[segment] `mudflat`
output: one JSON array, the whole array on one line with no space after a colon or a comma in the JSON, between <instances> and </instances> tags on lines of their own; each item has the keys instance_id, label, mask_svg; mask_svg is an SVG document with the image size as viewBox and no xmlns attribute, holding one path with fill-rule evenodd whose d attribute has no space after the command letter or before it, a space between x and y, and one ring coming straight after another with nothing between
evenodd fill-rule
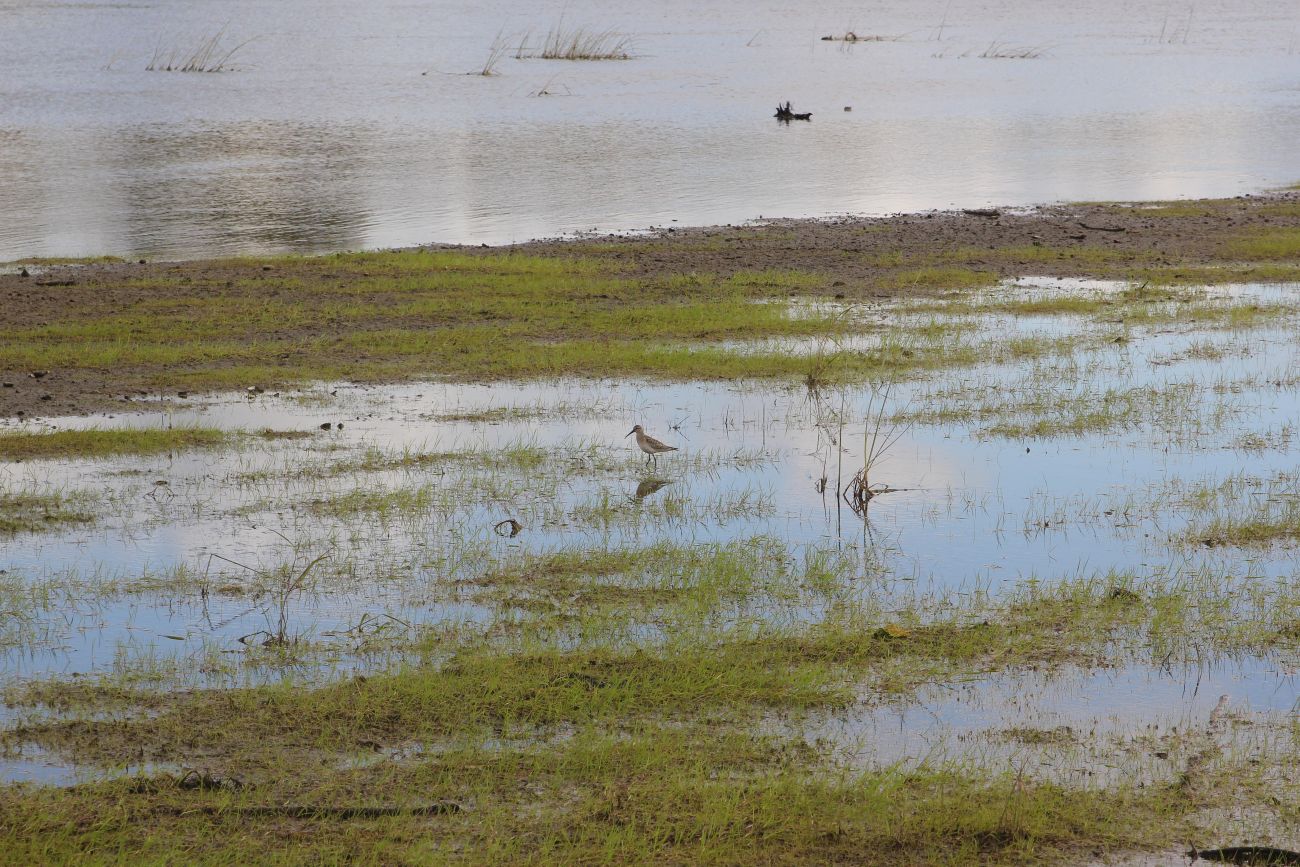
<instances>
[{"instance_id":1,"label":"mudflat","mask_svg":"<svg viewBox=\"0 0 1300 867\"><path fill-rule=\"evenodd\" d=\"M0 277L0 418L104 412L145 395L286 386L319 378L380 382L428 378L470 380L639 373L653 378L779 376L792 372L777 365L676 366L644 357L650 342L698 343L787 335L793 326L750 312L755 300L801 296L865 301L934 295L1022 276L1099 278L1158 284L1291 281L1300 278L1300 191L1286 190L1229 199L1135 203L1080 203L1027 209L937 212L880 217L773 221L755 225L662 229L647 235L546 240L499 248L443 247L368 253L167 262L24 260ZM612 342L636 351L622 368L600 348Z\"/></svg>"}]
</instances>

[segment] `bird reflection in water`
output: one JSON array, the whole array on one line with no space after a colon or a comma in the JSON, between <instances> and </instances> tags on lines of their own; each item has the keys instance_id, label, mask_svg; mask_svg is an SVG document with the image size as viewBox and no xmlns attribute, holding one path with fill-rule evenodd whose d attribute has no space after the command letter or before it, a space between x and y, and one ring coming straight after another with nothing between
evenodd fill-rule
<instances>
[{"instance_id":1,"label":"bird reflection in water","mask_svg":"<svg viewBox=\"0 0 1300 867\"><path fill-rule=\"evenodd\" d=\"M651 477L649 477L640 481L632 497L638 501L642 500L672 483L671 480Z\"/></svg>"}]
</instances>

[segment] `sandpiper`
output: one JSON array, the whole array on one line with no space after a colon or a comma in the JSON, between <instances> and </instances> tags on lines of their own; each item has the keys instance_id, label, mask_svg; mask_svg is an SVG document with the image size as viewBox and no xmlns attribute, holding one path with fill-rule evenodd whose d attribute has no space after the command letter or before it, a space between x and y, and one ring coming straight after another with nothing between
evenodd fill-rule
<instances>
[{"instance_id":1,"label":"sandpiper","mask_svg":"<svg viewBox=\"0 0 1300 867\"><path fill-rule=\"evenodd\" d=\"M647 455L647 463L654 459L657 466L657 454L677 450L677 447L670 446L646 434L642 426L638 424L624 437L635 434L637 446Z\"/></svg>"}]
</instances>

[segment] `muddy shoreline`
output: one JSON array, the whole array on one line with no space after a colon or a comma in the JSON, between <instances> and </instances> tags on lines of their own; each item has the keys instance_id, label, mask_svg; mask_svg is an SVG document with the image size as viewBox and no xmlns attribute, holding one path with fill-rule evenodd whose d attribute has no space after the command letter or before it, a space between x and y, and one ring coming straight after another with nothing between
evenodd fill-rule
<instances>
[{"instance_id":1,"label":"muddy shoreline","mask_svg":"<svg viewBox=\"0 0 1300 867\"><path fill-rule=\"evenodd\" d=\"M660 244L638 245L635 238L604 236L584 239L532 241L510 249L567 254L600 253L648 274L788 268L807 269L854 281L868 281L886 275L889 269L845 254L908 254L970 248L1061 247L1083 251L1100 249L1121 254L1149 255L1153 264L1184 264L1190 266L1221 261L1218 252L1226 239L1255 227L1300 226L1300 217L1272 212L1277 205L1300 205L1300 190L1284 190L1226 199L1122 203L1076 203L1024 208L996 208L959 211L937 211L886 216L766 220L752 226L726 226L660 229L653 237ZM1077 262L1047 262L1035 256L989 258L981 263L1003 276L1090 276L1092 270L1083 257ZM895 298L900 292L884 290L871 293ZM698 249L703 239L714 243Z\"/></svg>"},{"instance_id":2,"label":"muddy shoreline","mask_svg":"<svg viewBox=\"0 0 1300 867\"><path fill-rule=\"evenodd\" d=\"M1197 268L1234 266L1240 259L1229 251L1232 240L1256 232L1300 228L1300 191L1289 190L1226 199L1142 204L1104 203L813 220L772 220L753 225L662 229L650 235L541 240L500 248L440 248L487 256L520 253L532 256L597 259L612 264L619 274L650 281L686 274L732 275L739 272L798 271L820 279L816 294L854 299L891 298L944 291L943 283L914 278L917 263L935 263L990 279L1023 276L1141 279L1145 269L1158 269L1165 279L1194 278ZM224 303L255 305L273 297L280 304L309 303L319 292L316 281L329 277L329 290L348 289L346 278L320 273L323 259L270 257L257 259L105 264L59 264L34 261L26 265L27 274L0 274L0 348L17 346L34 330L90 326L106 317L149 317L154 310L175 311L217 299ZM0 418L30 418L129 409L134 399L147 394L177 396L185 387L158 386L159 376L117 367L79 364L36 369L0 362ZM290 347L328 338L340 329L325 316L282 326L270 323L242 340L276 340ZM331 357L339 365L374 357L337 347ZM1239 268L1238 279L1268 281L1288 277ZM179 366L228 363L181 359Z\"/></svg>"}]
</instances>

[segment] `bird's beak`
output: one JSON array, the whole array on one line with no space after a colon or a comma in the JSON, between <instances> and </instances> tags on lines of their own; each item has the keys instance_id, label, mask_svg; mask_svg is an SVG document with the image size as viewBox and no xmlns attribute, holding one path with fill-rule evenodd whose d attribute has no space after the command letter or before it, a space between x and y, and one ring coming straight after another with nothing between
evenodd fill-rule
<instances>
[{"instance_id":1,"label":"bird's beak","mask_svg":"<svg viewBox=\"0 0 1300 867\"><path fill-rule=\"evenodd\" d=\"M625 436L625 437L630 436L634 433L635 433L635 427L634 429L628 432Z\"/></svg>"}]
</instances>

